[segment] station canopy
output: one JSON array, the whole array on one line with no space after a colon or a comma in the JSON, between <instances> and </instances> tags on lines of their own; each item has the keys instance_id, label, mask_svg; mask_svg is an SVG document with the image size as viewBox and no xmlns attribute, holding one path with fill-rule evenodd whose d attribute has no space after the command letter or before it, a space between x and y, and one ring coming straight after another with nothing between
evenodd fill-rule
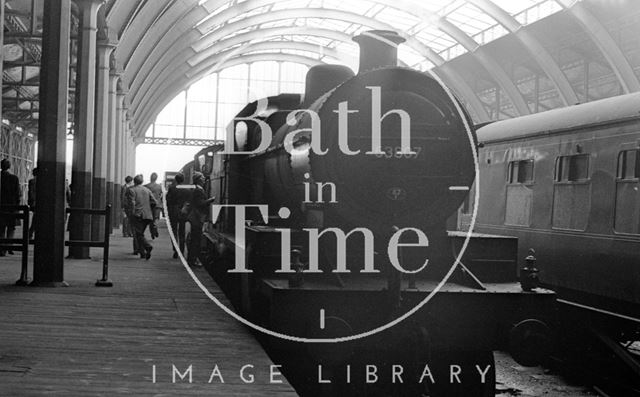
<instances>
[{"instance_id":1,"label":"station canopy","mask_svg":"<svg viewBox=\"0 0 640 397\"><path fill-rule=\"evenodd\" d=\"M272 62L310 66L323 63L341 63L357 70L358 46L350 39L362 31L374 29L395 30L407 40L399 49L400 65L423 70L432 70L461 98L476 123L513 117L640 90L640 8L637 0L292 0L277 1L256 0L108 0L99 12L99 36L117 41L112 64L122 73L119 89L126 94L126 104L135 134L142 138L163 109L182 92L205 77L236 66ZM4 16L29 27L28 11L32 0L7 0L7 7L15 11ZM4 82L37 79L37 70L5 66ZM5 63L19 58L36 43L23 40L13 50L5 39ZM37 87L20 87L21 93L8 93L18 98L31 94L37 101ZM15 100L20 108L33 107L33 103ZM8 23L9 29L22 30ZM77 31L77 20L71 28Z\"/></svg>"}]
</instances>

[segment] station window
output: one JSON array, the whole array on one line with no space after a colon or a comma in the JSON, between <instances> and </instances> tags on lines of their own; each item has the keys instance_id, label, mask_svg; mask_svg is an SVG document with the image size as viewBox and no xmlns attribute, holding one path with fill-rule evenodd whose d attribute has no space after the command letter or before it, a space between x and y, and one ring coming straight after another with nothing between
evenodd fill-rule
<instances>
[{"instance_id":1,"label":"station window","mask_svg":"<svg viewBox=\"0 0 640 397\"><path fill-rule=\"evenodd\" d=\"M624 180L632 179L636 179L640 177L640 158L639 154L640 150L634 149L636 150L629 150L621 151L618 157L617 178Z\"/></svg>"},{"instance_id":2,"label":"station window","mask_svg":"<svg viewBox=\"0 0 640 397\"><path fill-rule=\"evenodd\" d=\"M585 181L589 179L588 173L589 169L589 154L582 154L578 155L562 156L557 158L555 172L555 182L570 182Z\"/></svg>"},{"instance_id":3,"label":"station window","mask_svg":"<svg viewBox=\"0 0 640 397\"><path fill-rule=\"evenodd\" d=\"M531 158L527 160L513 161L508 164L508 183L533 183L533 176L534 162Z\"/></svg>"}]
</instances>

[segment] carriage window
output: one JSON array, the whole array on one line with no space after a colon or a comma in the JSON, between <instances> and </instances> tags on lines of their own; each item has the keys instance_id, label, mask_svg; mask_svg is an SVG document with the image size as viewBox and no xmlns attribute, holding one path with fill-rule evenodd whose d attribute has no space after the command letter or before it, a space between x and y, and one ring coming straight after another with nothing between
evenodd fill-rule
<instances>
[{"instance_id":1,"label":"carriage window","mask_svg":"<svg viewBox=\"0 0 640 397\"><path fill-rule=\"evenodd\" d=\"M584 181L588 180L589 160L589 154L579 154L581 155L561 156L556 160L555 179L556 182L569 182Z\"/></svg>"},{"instance_id":2,"label":"carriage window","mask_svg":"<svg viewBox=\"0 0 640 397\"><path fill-rule=\"evenodd\" d=\"M620 179L635 179L640 177L640 159L639 154L640 150L628 150L620 152L618 157L617 178Z\"/></svg>"},{"instance_id":3,"label":"carriage window","mask_svg":"<svg viewBox=\"0 0 640 397\"><path fill-rule=\"evenodd\" d=\"M510 162L508 166L508 183L533 183L533 173L534 161L531 159L527 160L514 161Z\"/></svg>"}]
</instances>

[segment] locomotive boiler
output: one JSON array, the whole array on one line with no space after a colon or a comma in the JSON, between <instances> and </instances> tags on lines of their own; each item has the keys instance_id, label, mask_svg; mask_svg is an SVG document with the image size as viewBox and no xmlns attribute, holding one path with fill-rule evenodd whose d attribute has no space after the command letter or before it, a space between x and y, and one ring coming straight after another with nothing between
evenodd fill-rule
<instances>
[{"instance_id":1,"label":"locomotive boiler","mask_svg":"<svg viewBox=\"0 0 640 397\"><path fill-rule=\"evenodd\" d=\"M206 148L196 155L192 166L207 176L207 193L216 197L204 234L206 241L203 262L241 316L278 334L293 337L294 341L264 337L275 357L295 362L288 370L303 373L293 384L305 395L420 395L493 395L495 376L492 350L509 345L515 358L526 364L535 364L545 352L550 338L545 318L554 296L549 290L523 291L517 282L517 242L515 238L449 232L458 208L474 183L476 138L464 108L434 76L397 65L397 46L404 40L394 32L372 31L353 38L362 47L358 74L343 66L323 65L309 69L304 95L282 94L249 103L229 125L226 144ZM368 382L372 364L381 382ZM401 383L393 376L400 365L405 377Z\"/></svg>"}]
</instances>

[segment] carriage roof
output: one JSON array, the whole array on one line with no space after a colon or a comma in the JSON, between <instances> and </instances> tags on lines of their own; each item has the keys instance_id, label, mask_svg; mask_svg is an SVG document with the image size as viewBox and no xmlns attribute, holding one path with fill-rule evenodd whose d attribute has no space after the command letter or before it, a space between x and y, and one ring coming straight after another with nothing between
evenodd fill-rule
<instances>
[{"instance_id":1,"label":"carriage roof","mask_svg":"<svg viewBox=\"0 0 640 397\"><path fill-rule=\"evenodd\" d=\"M532 136L556 133L592 126L640 119L640 93L633 93L551 110L535 114L495 122L477 129L478 141L482 143L488 143L521 139Z\"/></svg>"}]
</instances>

